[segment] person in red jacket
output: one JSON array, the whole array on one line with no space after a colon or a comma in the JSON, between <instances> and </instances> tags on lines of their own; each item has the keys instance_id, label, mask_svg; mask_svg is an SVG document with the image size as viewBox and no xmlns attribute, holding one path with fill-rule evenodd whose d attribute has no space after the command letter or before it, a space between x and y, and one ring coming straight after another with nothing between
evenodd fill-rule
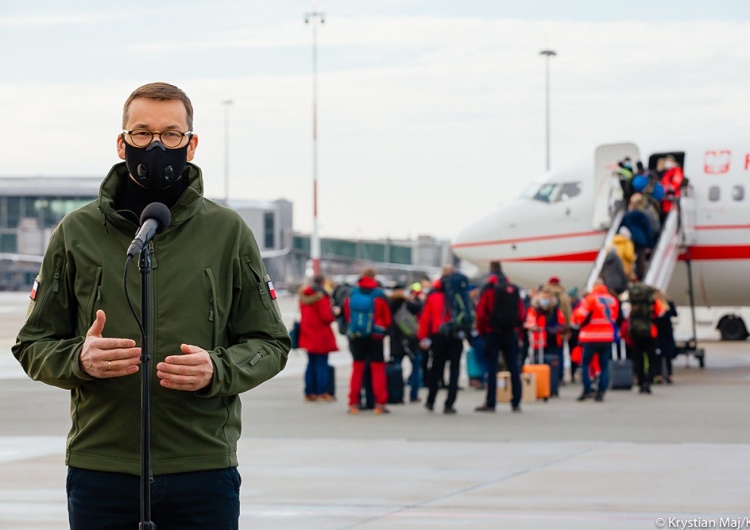
<instances>
[{"instance_id":1,"label":"person in red jacket","mask_svg":"<svg viewBox=\"0 0 750 530\"><path fill-rule=\"evenodd\" d=\"M679 199L684 178L683 170L677 162L674 156L668 155L665 159L664 165L665 171L660 180L665 192L665 196L662 200L662 211L664 218L671 210L674 202Z\"/></svg>"},{"instance_id":2,"label":"person in red jacket","mask_svg":"<svg viewBox=\"0 0 750 530\"><path fill-rule=\"evenodd\" d=\"M300 329L298 341L299 347L306 350L308 354L308 363L305 374L305 399L312 402L316 401L329 402L336 400L330 391L328 356L330 352L337 351L338 347L331 325L335 320L329 295L323 287L325 279L323 275L316 275L311 284L301 287L298 293L299 297L300 317Z\"/></svg>"},{"instance_id":3,"label":"person in red jacket","mask_svg":"<svg viewBox=\"0 0 750 530\"><path fill-rule=\"evenodd\" d=\"M509 281L498 268L483 287L477 307L477 331L484 342L484 352L488 373L485 403L475 408L476 412L494 412L496 405L496 390L499 355L501 350L507 369L510 373L511 391L511 408L513 412L521 412L520 403L522 396L522 384L520 374L519 351L519 343L522 339L520 334L525 314L525 308L517 287Z\"/></svg>"},{"instance_id":4,"label":"person in red jacket","mask_svg":"<svg viewBox=\"0 0 750 530\"><path fill-rule=\"evenodd\" d=\"M372 385L375 401L374 414L382 414L390 412L386 407L388 396L383 341L392 320L389 302L375 277L375 271L369 267L362 274L356 287L352 288L348 298L344 302L344 314L348 326L347 334L353 359L349 396L349 414L359 414L362 382L365 364L369 362Z\"/></svg>"},{"instance_id":5,"label":"person in red jacket","mask_svg":"<svg viewBox=\"0 0 750 530\"><path fill-rule=\"evenodd\" d=\"M619 340L619 301L610 294L603 280L598 278L591 292L585 297L574 311L571 318L571 324L580 328L578 339L583 348L583 356L581 370L582 375L583 391L577 401L582 401L595 397L595 401L603 401L609 382L609 364L612 354L612 344ZM595 396L593 395L589 366L594 355L599 355L600 371L598 390Z\"/></svg>"},{"instance_id":6,"label":"person in red jacket","mask_svg":"<svg viewBox=\"0 0 750 530\"><path fill-rule=\"evenodd\" d=\"M432 413L439 385L443 378L446 363L450 364L448 387L448 393L444 406L444 414L456 414L454 406L457 396L460 367L460 360L463 349L463 339L453 334L445 334L441 325L450 321L450 316L445 304L445 294L443 289L442 280L436 280L433 285L433 289L428 294L419 319L418 337L420 348L430 351L431 359L431 364L427 374L428 384L428 395L425 406ZM452 272L452 268L444 267L443 272L443 278Z\"/></svg>"}]
</instances>

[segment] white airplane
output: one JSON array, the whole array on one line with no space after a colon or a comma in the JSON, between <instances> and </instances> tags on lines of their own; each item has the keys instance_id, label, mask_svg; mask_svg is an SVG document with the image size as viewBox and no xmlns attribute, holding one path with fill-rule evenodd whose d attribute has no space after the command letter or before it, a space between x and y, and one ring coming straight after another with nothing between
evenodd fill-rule
<instances>
[{"instance_id":1,"label":"white airplane","mask_svg":"<svg viewBox=\"0 0 750 530\"><path fill-rule=\"evenodd\" d=\"M620 217L613 219L622 191L612 168L626 156L653 169L658 158L673 154L682 167L689 186L680 201L680 219L675 215L671 225L665 226L645 281L666 291L677 305L689 305L692 297L694 306L750 306L750 195L750 145L730 145L718 143L655 151L642 158L635 143L600 145L589 161L568 168L549 172L543 182L535 185L511 203L499 207L463 229L452 243L454 254L485 271L491 261L501 261L504 273L515 283L528 287L545 283L552 276L557 276L568 289L575 286L582 290L589 289L598 272L596 262L603 259L602 249L617 229ZM743 339L748 335L743 320L726 314L716 324L723 338Z\"/></svg>"}]
</instances>

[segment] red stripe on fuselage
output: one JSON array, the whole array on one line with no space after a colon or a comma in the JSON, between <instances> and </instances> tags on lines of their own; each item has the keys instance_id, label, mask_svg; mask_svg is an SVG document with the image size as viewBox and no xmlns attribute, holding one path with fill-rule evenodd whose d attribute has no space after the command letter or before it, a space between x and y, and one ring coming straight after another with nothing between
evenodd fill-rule
<instances>
[{"instance_id":1,"label":"red stripe on fuselage","mask_svg":"<svg viewBox=\"0 0 750 530\"><path fill-rule=\"evenodd\" d=\"M573 253L521 258L507 258L502 260L502 262L551 262L582 262L591 263L596 260L599 251L592 250Z\"/></svg>"},{"instance_id":2,"label":"red stripe on fuselage","mask_svg":"<svg viewBox=\"0 0 750 530\"><path fill-rule=\"evenodd\" d=\"M504 244L508 244L523 243L527 242L553 240L605 234L605 231L587 231L585 232L580 232L538 236L533 236L521 238L489 241L473 242L453 244L452 248L467 248L483 246L488 246Z\"/></svg>"},{"instance_id":3,"label":"red stripe on fuselage","mask_svg":"<svg viewBox=\"0 0 750 530\"><path fill-rule=\"evenodd\" d=\"M696 246L690 247L690 256L693 261L732 260L750 260L750 245L730 246L709 246ZM577 262L592 263L596 258L599 253L595 250L572 253L513 258L506 258L501 260L504 262L514 262L518 263L527 262L564 262L573 263ZM683 262L686 258L686 253L682 252L678 259Z\"/></svg>"},{"instance_id":4,"label":"red stripe on fuselage","mask_svg":"<svg viewBox=\"0 0 750 530\"><path fill-rule=\"evenodd\" d=\"M507 244L523 243L527 242L565 239L590 236L604 234L604 231L600 231L592 230L593 231L577 232L549 235L534 236L512 239L485 241L470 242L453 244L451 248L467 248ZM746 230L750 229L750 224L744 225L696 225L695 230Z\"/></svg>"},{"instance_id":5,"label":"red stripe on fuselage","mask_svg":"<svg viewBox=\"0 0 750 530\"><path fill-rule=\"evenodd\" d=\"M750 245L728 246L706 246L694 246L689 248L691 260L746 260L750 259ZM686 259L686 252L682 252L678 258L683 261Z\"/></svg>"},{"instance_id":6,"label":"red stripe on fuselage","mask_svg":"<svg viewBox=\"0 0 750 530\"><path fill-rule=\"evenodd\" d=\"M745 230L750 229L750 223L745 225L696 225L695 228L697 230Z\"/></svg>"}]
</instances>

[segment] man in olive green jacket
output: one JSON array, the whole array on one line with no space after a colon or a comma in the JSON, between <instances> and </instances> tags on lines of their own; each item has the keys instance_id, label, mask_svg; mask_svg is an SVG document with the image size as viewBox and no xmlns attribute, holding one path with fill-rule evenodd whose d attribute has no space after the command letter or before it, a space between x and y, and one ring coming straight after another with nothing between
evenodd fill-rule
<instances>
[{"instance_id":1,"label":"man in olive green jacket","mask_svg":"<svg viewBox=\"0 0 750 530\"><path fill-rule=\"evenodd\" d=\"M117 152L126 162L115 165L102 183L99 199L67 215L52 235L34 290L27 319L12 351L32 379L70 390L72 424L67 441L68 501L71 528L134 528L139 516L140 439L141 403L140 399L141 331L124 295L123 272L136 312L140 314L140 274L136 263L125 269L126 250L137 230L141 209L151 202L162 202L171 210L171 223L149 242L152 268L150 302L153 330L148 334L151 357L151 467L155 490L167 493L154 496L154 522L181 528L236 528L239 515L239 480L236 451L241 429L241 394L278 374L286 364L290 341L253 234L236 212L204 199L201 169L191 164L198 138L192 132L192 106L182 90L162 82L139 87L126 102Z\"/></svg>"}]
</instances>

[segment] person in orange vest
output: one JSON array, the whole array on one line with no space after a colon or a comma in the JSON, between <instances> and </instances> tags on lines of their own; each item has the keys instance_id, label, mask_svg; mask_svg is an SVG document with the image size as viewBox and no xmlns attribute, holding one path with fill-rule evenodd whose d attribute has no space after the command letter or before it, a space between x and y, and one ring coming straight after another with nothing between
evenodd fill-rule
<instances>
[{"instance_id":1,"label":"person in orange vest","mask_svg":"<svg viewBox=\"0 0 750 530\"><path fill-rule=\"evenodd\" d=\"M562 361L563 333L566 328L566 319L561 309L556 305L552 295L546 291L542 291L536 297L527 312L523 328L531 332L531 345L532 351L537 352L541 349L545 356L553 355L557 362L550 368L556 372L551 375L551 397L558 397L558 387L562 374Z\"/></svg>"},{"instance_id":2,"label":"person in orange vest","mask_svg":"<svg viewBox=\"0 0 750 530\"><path fill-rule=\"evenodd\" d=\"M591 292L585 297L574 311L571 318L572 325L580 328L578 340L583 347L583 354L581 371L583 387L583 391L577 401L582 401L593 398L597 401L603 401L609 382L609 362L611 358L612 344L619 340L619 330L618 323L620 316L619 301L610 294L603 280L598 278ZM595 355L599 355L600 371L598 390L595 395L592 391L592 385L589 368L592 359Z\"/></svg>"}]
</instances>

